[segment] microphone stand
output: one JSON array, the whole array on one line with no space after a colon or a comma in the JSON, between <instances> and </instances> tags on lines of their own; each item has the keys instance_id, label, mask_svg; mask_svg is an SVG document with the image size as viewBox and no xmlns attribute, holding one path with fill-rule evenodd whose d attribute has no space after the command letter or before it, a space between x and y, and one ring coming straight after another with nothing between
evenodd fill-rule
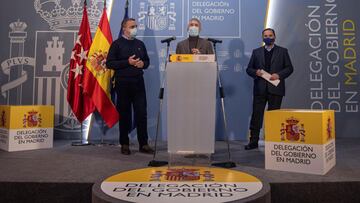
<instances>
[{"instance_id":1,"label":"microphone stand","mask_svg":"<svg viewBox=\"0 0 360 203\"><path fill-rule=\"evenodd\" d=\"M158 98L159 98L159 108L157 118L156 132L155 141L154 151L153 158L148 164L148 166L155 167L160 167L168 164L168 162L166 161L158 161L156 160L157 148L157 144L160 128L160 121L162 110L164 93L165 83L166 73L166 69L169 58L170 41L166 41L167 45L166 57L165 62L164 71L164 75L161 85Z\"/></svg>"},{"instance_id":2,"label":"microphone stand","mask_svg":"<svg viewBox=\"0 0 360 203\"><path fill-rule=\"evenodd\" d=\"M228 159L228 161L224 162L213 163L212 165L215 166L225 168L232 168L236 167L236 166L235 162L231 161L231 156L229 139L228 134L227 123L227 119L225 109L225 105L224 100L225 96L221 80L219 68L218 63L216 47L216 43L219 43L216 41L212 41L215 55L215 58L217 70L217 78L219 89L221 103L221 107L222 111L223 121L225 133L225 139L227 143Z\"/></svg>"}]
</instances>

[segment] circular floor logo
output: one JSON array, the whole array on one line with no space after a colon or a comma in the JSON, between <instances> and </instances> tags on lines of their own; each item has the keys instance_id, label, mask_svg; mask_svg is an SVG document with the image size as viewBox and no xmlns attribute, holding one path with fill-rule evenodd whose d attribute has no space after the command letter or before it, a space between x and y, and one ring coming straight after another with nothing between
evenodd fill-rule
<instances>
[{"instance_id":1,"label":"circular floor logo","mask_svg":"<svg viewBox=\"0 0 360 203\"><path fill-rule=\"evenodd\" d=\"M138 169L117 174L108 178L101 183L101 188L103 192L114 198L131 202L161 203L180 202L199 202L213 203L233 201L246 198L257 193L262 189L263 185L259 179L243 172L219 168L181 166L170 168L166 167Z\"/></svg>"}]
</instances>

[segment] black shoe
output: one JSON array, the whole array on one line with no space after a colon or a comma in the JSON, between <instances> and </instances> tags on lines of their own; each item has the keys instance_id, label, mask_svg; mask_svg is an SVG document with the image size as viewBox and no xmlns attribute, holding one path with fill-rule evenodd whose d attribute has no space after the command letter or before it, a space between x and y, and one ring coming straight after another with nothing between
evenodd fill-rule
<instances>
[{"instance_id":1,"label":"black shoe","mask_svg":"<svg viewBox=\"0 0 360 203\"><path fill-rule=\"evenodd\" d=\"M256 141L251 141L246 145L245 146L245 150L250 150L258 148L258 142Z\"/></svg>"},{"instance_id":2,"label":"black shoe","mask_svg":"<svg viewBox=\"0 0 360 203\"><path fill-rule=\"evenodd\" d=\"M154 154L154 150L148 145L144 145L139 148L139 152L147 154Z\"/></svg>"},{"instance_id":3,"label":"black shoe","mask_svg":"<svg viewBox=\"0 0 360 203\"><path fill-rule=\"evenodd\" d=\"M121 153L124 155L130 155L131 153L130 148L129 150L129 145L122 145L121 148Z\"/></svg>"}]
</instances>

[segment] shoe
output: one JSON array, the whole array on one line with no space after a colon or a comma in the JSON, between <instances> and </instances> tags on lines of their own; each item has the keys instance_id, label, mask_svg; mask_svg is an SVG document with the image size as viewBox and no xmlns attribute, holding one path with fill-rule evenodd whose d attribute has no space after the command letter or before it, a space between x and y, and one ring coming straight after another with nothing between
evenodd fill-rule
<instances>
[{"instance_id":1,"label":"shoe","mask_svg":"<svg viewBox=\"0 0 360 203\"><path fill-rule=\"evenodd\" d=\"M246 145L245 146L245 150L250 150L258 148L258 141L251 141Z\"/></svg>"},{"instance_id":2,"label":"shoe","mask_svg":"<svg viewBox=\"0 0 360 203\"><path fill-rule=\"evenodd\" d=\"M139 148L139 152L147 154L154 154L154 150L148 145L144 145Z\"/></svg>"},{"instance_id":3,"label":"shoe","mask_svg":"<svg viewBox=\"0 0 360 203\"><path fill-rule=\"evenodd\" d=\"M129 150L129 145L122 145L121 148L121 153L124 155L130 155L131 153L130 148Z\"/></svg>"}]
</instances>

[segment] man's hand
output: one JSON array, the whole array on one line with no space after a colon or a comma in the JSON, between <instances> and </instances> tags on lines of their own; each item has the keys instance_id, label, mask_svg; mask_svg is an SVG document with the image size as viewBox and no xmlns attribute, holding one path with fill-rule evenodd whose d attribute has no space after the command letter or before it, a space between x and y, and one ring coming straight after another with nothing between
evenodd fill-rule
<instances>
[{"instance_id":1,"label":"man's hand","mask_svg":"<svg viewBox=\"0 0 360 203\"><path fill-rule=\"evenodd\" d=\"M144 62L141 60L139 60L134 66L137 68L143 68L144 66Z\"/></svg>"},{"instance_id":2,"label":"man's hand","mask_svg":"<svg viewBox=\"0 0 360 203\"><path fill-rule=\"evenodd\" d=\"M192 54L200 54L200 53L199 49L194 48L192 49L191 50Z\"/></svg>"},{"instance_id":3,"label":"man's hand","mask_svg":"<svg viewBox=\"0 0 360 203\"><path fill-rule=\"evenodd\" d=\"M139 59L135 59L135 55L133 55L129 57L128 60L129 64L133 66L134 66L141 60L138 58Z\"/></svg>"},{"instance_id":4,"label":"man's hand","mask_svg":"<svg viewBox=\"0 0 360 203\"><path fill-rule=\"evenodd\" d=\"M259 78L260 77L264 74L261 72L261 69L257 69L256 74Z\"/></svg>"},{"instance_id":5,"label":"man's hand","mask_svg":"<svg viewBox=\"0 0 360 203\"><path fill-rule=\"evenodd\" d=\"M280 79L279 78L279 75L275 73L273 73L270 78L271 81L276 80Z\"/></svg>"}]
</instances>

